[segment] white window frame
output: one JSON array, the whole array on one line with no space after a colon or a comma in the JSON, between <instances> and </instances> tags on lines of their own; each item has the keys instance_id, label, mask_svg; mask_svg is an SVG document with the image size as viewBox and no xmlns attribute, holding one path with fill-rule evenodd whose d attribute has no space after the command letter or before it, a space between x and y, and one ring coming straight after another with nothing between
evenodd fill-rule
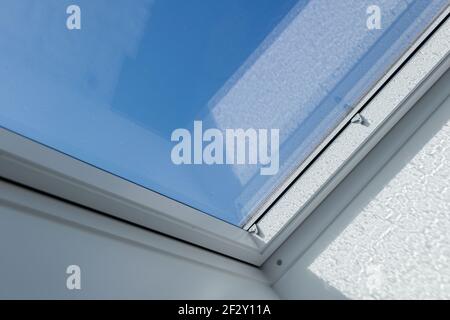
<instances>
[{"instance_id":1,"label":"white window frame","mask_svg":"<svg viewBox=\"0 0 450 320\"><path fill-rule=\"evenodd\" d=\"M0 127L0 177L16 182L97 211L198 246L254 265L260 266L371 149L450 66L450 33L449 6L444 11L390 70L372 89L326 141L298 169L282 187L268 199L257 215L242 229L203 213L190 207L83 162ZM361 114L371 125L365 126L351 122L357 113Z\"/></svg>"}]
</instances>

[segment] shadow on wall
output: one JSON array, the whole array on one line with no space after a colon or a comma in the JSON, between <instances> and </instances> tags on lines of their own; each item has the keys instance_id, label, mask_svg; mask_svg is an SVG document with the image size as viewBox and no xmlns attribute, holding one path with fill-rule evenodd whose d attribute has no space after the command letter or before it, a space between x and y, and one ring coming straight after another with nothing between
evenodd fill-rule
<instances>
[{"instance_id":1,"label":"shadow on wall","mask_svg":"<svg viewBox=\"0 0 450 320\"><path fill-rule=\"evenodd\" d=\"M288 242L296 244L298 255L290 263L290 268L273 286L283 298L356 299L450 299L450 187L450 70L439 81L369 154L301 226Z\"/></svg>"}]
</instances>

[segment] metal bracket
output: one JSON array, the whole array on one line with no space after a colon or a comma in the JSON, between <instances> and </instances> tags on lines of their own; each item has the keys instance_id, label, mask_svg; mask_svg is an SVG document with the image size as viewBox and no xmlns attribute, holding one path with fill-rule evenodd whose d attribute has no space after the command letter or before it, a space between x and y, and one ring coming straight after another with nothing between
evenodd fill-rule
<instances>
[{"instance_id":1,"label":"metal bracket","mask_svg":"<svg viewBox=\"0 0 450 320\"><path fill-rule=\"evenodd\" d=\"M360 113L358 113L351 119L351 123L356 124L362 124L360 125L368 126L369 123L368 122Z\"/></svg>"}]
</instances>

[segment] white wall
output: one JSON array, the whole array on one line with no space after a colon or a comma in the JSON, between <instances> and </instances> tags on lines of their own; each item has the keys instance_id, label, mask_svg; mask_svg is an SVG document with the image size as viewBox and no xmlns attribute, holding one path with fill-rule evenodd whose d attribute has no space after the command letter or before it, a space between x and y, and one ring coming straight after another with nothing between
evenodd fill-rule
<instances>
[{"instance_id":1,"label":"white wall","mask_svg":"<svg viewBox=\"0 0 450 320\"><path fill-rule=\"evenodd\" d=\"M450 72L447 72L441 79L370 153L303 224L265 265L264 270L274 283L274 288L282 298L395 299L450 299L450 92ZM275 262L281 259L283 263L277 267Z\"/></svg>"},{"instance_id":2,"label":"white wall","mask_svg":"<svg viewBox=\"0 0 450 320\"><path fill-rule=\"evenodd\" d=\"M150 298L173 299L214 299L219 298L274 299L278 298L258 269L151 232L63 202L11 184L0 180L0 298L104 298L145 299ZM81 290L70 291L66 287L66 267L73 264L79 265L81 269Z\"/></svg>"}]
</instances>

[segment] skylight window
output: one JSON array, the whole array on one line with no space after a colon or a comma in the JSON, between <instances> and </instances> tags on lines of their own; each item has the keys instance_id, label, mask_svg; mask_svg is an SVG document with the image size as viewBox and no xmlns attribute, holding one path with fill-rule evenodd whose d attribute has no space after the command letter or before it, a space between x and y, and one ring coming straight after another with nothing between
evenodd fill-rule
<instances>
[{"instance_id":1,"label":"skylight window","mask_svg":"<svg viewBox=\"0 0 450 320\"><path fill-rule=\"evenodd\" d=\"M148 0L122 1L51 1L2 0L0 15L0 70L0 126L65 154L241 228L266 201L353 109L357 103L402 55L448 4L448 0L382 0L302 1L288 0L152 1ZM75 3L77 10L66 10Z\"/></svg>"}]
</instances>

